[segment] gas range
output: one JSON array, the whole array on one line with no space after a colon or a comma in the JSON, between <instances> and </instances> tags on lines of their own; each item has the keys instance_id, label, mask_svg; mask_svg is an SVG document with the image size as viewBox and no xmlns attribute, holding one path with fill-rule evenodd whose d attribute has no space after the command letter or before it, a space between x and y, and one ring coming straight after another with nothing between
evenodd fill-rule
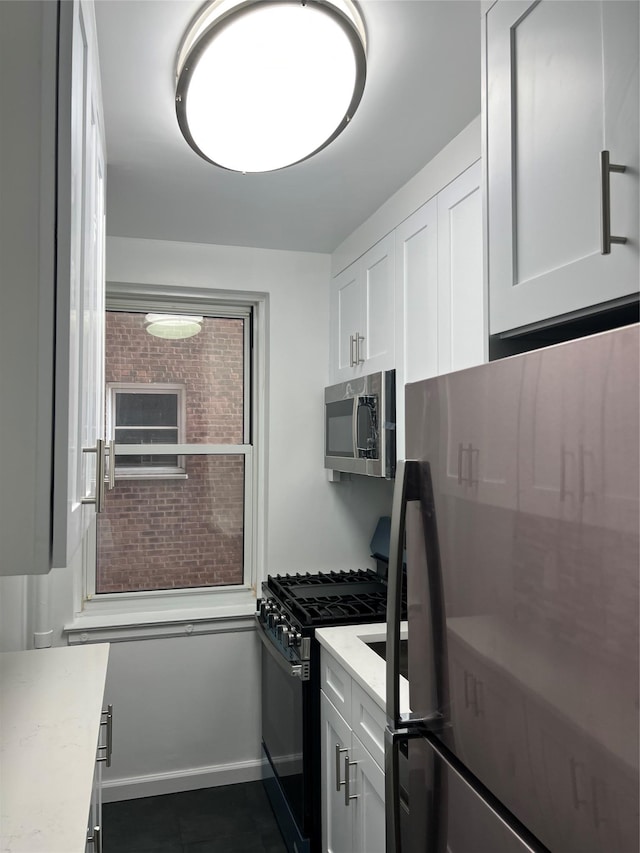
<instances>
[{"instance_id":1,"label":"gas range","mask_svg":"<svg viewBox=\"0 0 640 853\"><path fill-rule=\"evenodd\" d=\"M321 766L320 743L320 648L314 636L315 628L386 621L387 586L384 577L367 569L359 570L270 576L263 584L256 614L257 633L262 643L262 740L269 771L265 777L265 785L289 848L305 853L318 853L322 849L320 802Z\"/></svg>"},{"instance_id":2,"label":"gas range","mask_svg":"<svg viewBox=\"0 0 640 853\"><path fill-rule=\"evenodd\" d=\"M262 628L289 661L307 662L310 657L310 640L316 627L322 627L382 621L386 620L386 605L387 587L384 579L369 569L350 571L333 571L326 573L270 576L263 584L262 593L257 612L257 618ZM309 677L306 671L303 677Z\"/></svg>"}]
</instances>

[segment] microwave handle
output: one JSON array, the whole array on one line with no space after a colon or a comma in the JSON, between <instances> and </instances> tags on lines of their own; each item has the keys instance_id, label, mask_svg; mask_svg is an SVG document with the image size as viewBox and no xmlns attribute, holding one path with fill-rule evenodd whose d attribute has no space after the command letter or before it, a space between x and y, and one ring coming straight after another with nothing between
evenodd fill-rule
<instances>
[{"instance_id":1,"label":"microwave handle","mask_svg":"<svg viewBox=\"0 0 640 853\"><path fill-rule=\"evenodd\" d=\"M353 399L352 428L353 459L358 459L358 410L360 397L356 395Z\"/></svg>"},{"instance_id":2,"label":"microwave handle","mask_svg":"<svg viewBox=\"0 0 640 853\"><path fill-rule=\"evenodd\" d=\"M361 404L371 409L371 400L375 400L375 396L364 394L366 395L360 395L355 398L355 404L353 426L354 458L358 458L358 451L368 452L371 449L368 447L359 447L358 442L359 408Z\"/></svg>"}]
</instances>

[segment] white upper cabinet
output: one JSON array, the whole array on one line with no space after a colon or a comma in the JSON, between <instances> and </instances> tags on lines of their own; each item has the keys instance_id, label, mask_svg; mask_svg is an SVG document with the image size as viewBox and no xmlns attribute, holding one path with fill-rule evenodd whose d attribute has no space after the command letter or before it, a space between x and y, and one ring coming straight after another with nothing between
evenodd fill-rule
<instances>
[{"instance_id":1,"label":"white upper cabinet","mask_svg":"<svg viewBox=\"0 0 640 853\"><path fill-rule=\"evenodd\" d=\"M0 3L0 84L5 95L0 164L0 268L2 279L0 318L2 377L1 435L4 448L3 483L0 493L0 575L46 573L52 565L68 565L96 508L84 501L95 495L97 453L82 453L103 436L102 392L103 378L105 158L94 12L92 2L42 2ZM15 80L20 80L20 96L15 98Z\"/></svg>"},{"instance_id":2,"label":"white upper cabinet","mask_svg":"<svg viewBox=\"0 0 640 853\"><path fill-rule=\"evenodd\" d=\"M438 194L438 370L440 374L477 365L486 362L486 341L485 296L483 282L481 164L479 160Z\"/></svg>"},{"instance_id":3,"label":"white upper cabinet","mask_svg":"<svg viewBox=\"0 0 640 853\"><path fill-rule=\"evenodd\" d=\"M571 2L563 0L498 0L486 14L486 119L488 260L491 334L512 330L632 295L638 291L638 3L614 0ZM626 169L601 175L602 152L609 152L610 163ZM614 241L608 251L604 234L626 238L624 245ZM610 197L610 223L605 220Z\"/></svg>"},{"instance_id":4,"label":"white upper cabinet","mask_svg":"<svg viewBox=\"0 0 640 853\"><path fill-rule=\"evenodd\" d=\"M479 160L467 169L433 198L404 221L396 230L396 355L397 386L400 390L404 384L483 363L486 359L486 319L483 277L481 181L481 164ZM397 418L397 444L399 459L404 455L404 394L400 391L396 394Z\"/></svg>"},{"instance_id":5,"label":"white upper cabinet","mask_svg":"<svg viewBox=\"0 0 640 853\"><path fill-rule=\"evenodd\" d=\"M392 368L394 364L394 242L392 233L381 240L361 257L333 279L331 293L331 338L330 342L331 362L331 381L337 383L354 377Z\"/></svg>"}]
</instances>

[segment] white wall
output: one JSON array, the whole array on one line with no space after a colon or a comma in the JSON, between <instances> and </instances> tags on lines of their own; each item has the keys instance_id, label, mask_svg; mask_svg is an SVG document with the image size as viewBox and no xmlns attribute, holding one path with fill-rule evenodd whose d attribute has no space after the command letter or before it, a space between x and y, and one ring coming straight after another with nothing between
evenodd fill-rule
<instances>
[{"instance_id":1,"label":"white wall","mask_svg":"<svg viewBox=\"0 0 640 853\"><path fill-rule=\"evenodd\" d=\"M378 515L390 512L391 484L365 479L329 484L323 465L323 390L328 380L328 306L329 256L298 253L119 238L107 240L107 281L267 293L270 302L267 353L267 440L268 470L265 572L274 573L369 566L368 546ZM260 750L260 673L257 639L252 631L118 643L112 646L106 695L117 710L113 767L105 774L106 800L258 778Z\"/></svg>"},{"instance_id":2,"label":"white wall","mask_svg":"<svg viewBox=\"0 0 640 853\"><path fill-rule=\"evenodd\" d=\"M347 483L328 483L323 463L323 391L328 382L328 352L330 259L328 255L111 237L107 241L107 281L268 293L269 301L267 404L268 408L268 479L266 569L268 573L321 570L341 565L346 567L367 565L367 547L378 515L390 512L391 484L359 478Z\"/></svg>"}]
</instances>

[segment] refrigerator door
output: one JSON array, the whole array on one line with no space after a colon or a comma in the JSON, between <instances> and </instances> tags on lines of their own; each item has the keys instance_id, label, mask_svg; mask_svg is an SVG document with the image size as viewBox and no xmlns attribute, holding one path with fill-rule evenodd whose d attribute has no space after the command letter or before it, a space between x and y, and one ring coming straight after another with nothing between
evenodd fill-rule
<instances>
[{"instance_id":1,"label":"refrigerator door","mask_svg":"<svg viewBox=\"0 0 640 853\"><path fill-rule=\"evenodd\" d=\"M410 705L414 719L443 719L440 740L532 834L555 853L638 853L638 740L639 440L640 333L633 326L406 386L407 449L414 481L406 508ZM423 484L427 472L433 496Z\"/></svg>"},{"instance_id":2,"label":"refrigerator door","mask_svg":"<svg viewBox=\"0 0 640 853\"><path fill-rule=\"evenodd\" d=\"M408 765L408 784L402 798L403 818L401 822L403 837L399 853L506 853L539 853L545 849L521 827L514 827L511 821L502 816L499 804L490 802L478 793L444 755L436 741L420 738L408 742L408 756L402 760Z\"/></svg>"}]
</instances>

